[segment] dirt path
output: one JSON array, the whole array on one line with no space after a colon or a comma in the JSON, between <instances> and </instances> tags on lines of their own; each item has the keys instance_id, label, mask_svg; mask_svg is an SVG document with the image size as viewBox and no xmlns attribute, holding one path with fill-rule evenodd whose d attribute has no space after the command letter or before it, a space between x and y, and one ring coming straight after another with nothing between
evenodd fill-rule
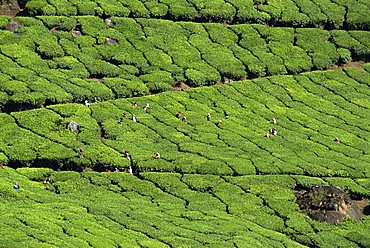
<instances>
[{"instance_id":1,"label":"dirt path","mask_svg":"<svg viewBox=\"0 0 370 248\"><path fill-rule=\"evenodd\" d=\"M343 69L341 68L348 67L353 67L358 68L363 66L364 63L365 65L365 61L353 61L349 62L345 64L338 66L339 65L334 65L328 69L336 70Z\"/></svg>"}]
</instances>

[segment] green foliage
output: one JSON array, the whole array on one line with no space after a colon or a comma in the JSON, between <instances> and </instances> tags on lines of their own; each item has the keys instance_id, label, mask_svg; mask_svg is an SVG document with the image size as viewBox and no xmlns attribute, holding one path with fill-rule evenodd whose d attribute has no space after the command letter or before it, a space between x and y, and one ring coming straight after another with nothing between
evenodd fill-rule
<instances>
[{"instance_id":1,"label":"green foliage","mask_svg":"<svg viewBox=\"0 0 370 248\"><path fill-rule=\"evenodd\" d=\"M50 3L50 4L54 6L56 10L56 15L67 16L73 16L77 14L77 11L75 6L67 0L58 1L56 0L51 0Z\"/></svg>"},{"instance_id":2,"label":"green foliage","mask_svg":"<svg viewBox=\"0 0 370 248\"><path fill-rule=\"evenodd\" d=\"M40 181L38 182L44 181L45 178L50 176L53 172L53 170L49 168L19 168L15 171L20 174L26 176L29 180L36 181Z\"/></svg>"},{"instance_id":3,"label":"green foliage","mask_svg":"<svg viewBox=\"0 0 370 248\"><path fill-rule=\"evenodd\" d=\"M22 26L18 33L5 32L0 50L3 55L1 72L24 84L19 89L20 93L10 97L6 91L10 83L5 80L2 97L3 101L10 101L20 104L30 104L34 106L40 106L44 104L76 101L80 102L95 97L103 100L124 97L132 97L167 91L183 83L193 86L212 85L216 83L253 77L262 77L268 75L295 74L316 69L325 69L339 63L346 63L354 59L365 57L369 52L368 31L348 31L340 30L326 31L315 28L278 28L255 24L224 25L213 23L190 23L151 19L136 19L114 16L103 20L99 15L70 17L59 16L18 17L17 20ZM106 12L111 7L121 13L119 7L135 6L140 9L148 4L153 7L162 5L156 2L121 3L116 1L109 3L102 1ZM50 3L59 11L78 11L79 6L66 1L59 3ZM200 10L205 12L213 10L206 2L198 2ZM226 3L215 3L215 5L225 7L225 12L230 6ZM98 7L92 7L94 12L99 13ZM167 3L169 10L174 3ZM28 96L20 92L32 92ZM218 15L214 15L215 20L222 17ZM182 6L188 5L183 2L178 4ZM113 79L118 77L124 80Z\"/></svg>"},{"instance_id":4,"label":"green foliage","mask_svg":"<svg viewBox=\"0 0 370 248\"><path fill-rule=\"evenodd\" d=\"M349 4L348 7L347 23L349 24L348 26L352 29L369 29L369 24L370 20L368 14L367 16L367 11L369 7L359 2L354 3L356 4Z\"/></svg>"},{"instance_id":5,"label":"green foliage","mask_svg":"<svg viewBox=\"0 0 370 248\"><path fill-rule=\"evenodd\" d=\"M46 15L75 16L77 11L78 15L119 16L130 16L136 18L146 18L150 17L161 18L169 18L173 20L188 21L204 20L209 22L214 21L222 21L242 23L250 23L277 24L285 26L308 27L326 27L338 29L344 27L348 27L354 29L369 29L368 22L366 18L366 12L368 5L366 1L360 1L342 2L338 3L325 0L305 1L300 0L294 1L277 2L232 0L224 1L215 1L209 2L201 0L193 1L180 0L178 1L169 0L157 1L142 1L138 0L132 1L106 1L102 0L96 1L91 0L87 1L53 1L49 2L41 0L32 0L27 2L26 6L32 16L39 15Z\"/></svg>"},{"instance_id":6,"label":"green foliage","mask_svg":"<svg viewBox=\"0 0 370 248\"><path fill-rule=\"evenodd\" d=\"M167 247L162 243L174 245L210 245L215 247L227 245L231 234L234 241L245 245L260 244L265 246L282 247L300 247L293 239L308 245L312 240L323 246L325 242L334 238L339 239L347 245L354 244L347 240L357 241L361 237L361 244L366 244L363 228L366 224L349 222L344 223L352 231L346 231L335 226L329 227L324 230L313 230L310 220L296 209L289 210L285 228L281 219L273 215L273 211L269 207L277 207L281 209L288 206L283 200L283 192L290 192L290 186L284 186L287 178L278 176L265 180L265 176L253 176L248 184L256 186L248 191L232 183L226 183L221 176L167 173L142 173L140 178L126 173L108 172L104 173L90 172L80 173L69 171L54 172L47 169L26 168L14 170L7 168L0 170L1 177L0 184L1 204L8 210L2 219L3 241L10 245L26 238L21 234L24 230L40 239L46 244L61 245L59 244L77 245L82 248L88 244L99 245L133 244L154 245L158 247ZM51 176L51 190L46 191L42 183L43 176ZM20 207L14 206L9 197L20 197L24 198ZM14 180L18 181L22 188L17 193L11 186ZM12 233L5 232L12 227ZM273 183L282 187L274 187ZM277 200L277 206L272 203ZM262 206L266 202L268 207Z\"/></svg>"},{"instance_id":7,"label":"green foliage","mask_svg":"<svg viewBox=\"0 0 370 248\"><path fill-rule=\"evenodd\" d=\"M70 18L63 16L39 16L41 17L37 17L42 20L47 28L51 29L54 28L57 30L69 31L73 29L76 25L76 21L74 18Z\"/></svg>"},{"instance_id":8,"label":"green foliage","mask_svg":"<svg viewBox=\"0 0 370 248\"><path fill-rule=\"evenodd\" d=\"M339 58L339 62L344 64L350 62L352 58L351 57L351 52L347 49L342 48L338 49Z\"/></svg>"},{"instance_id":9,"label":"green foliage","mask_svg":"<svg viewBox=\"0 0 370 248\"><path fill-rule=\"evenodd\" d=\"M51 179L56 182L61 182L76 181L80 180L81 177L80 177L79 173L72 171L60 171L62 172L53 173Z\"/></svg>"},{"instance_id":10,"label":"green foliage","mask_svg":"<svg viewBox=\"0 0 370 248\"><path fill-rule=\"evenodd\" d=\"M10 19L10 17L6 16L1 16L0 19L0 28L4 28L8 23Z\"/></svg>"},{"instance_id":11,"label":"green foliage","mask_svg":"<svg viewBox=\"0 0 370 248\"><path fill-rule=\"evenodd\" d=\"M332 64L337 62L339 58L338 54L336 52L335 46L327 40L329 38L329 34L327 31L323 31L318 29L297 29L297 45L304 49L307 52L312 54L312 62L314 66L318 69L326 69Z\"/></svg>"},{"instance_id":12,"label":"green foliage","mask_svg":"<svg viewBox=\"0 0 370 248\"><path fill-rule=\"evenodd\" d=\"M31 16L0 17L0 109L8 114L0 113L0 159L5 164L0 170L0 208L3 214L0 225L1 247L231 247L297 247L304 246L327 247L331 246L346 247L368 246L367 232L369 224L367 216L360 221L348 220L336 226L316 222L300 212L292 189L309 188L316 184L339 186L351 195L369 197L369 143L369 64L330 71L309 72L368 58L370 49L368 1L290 0L285 1L199 0L85 0L31 0L26 3L24 12ZM228 84L145 96L171 90L175 86L208 86L223 82ZM79 131L71 132L67 127L72 120L80 125ZM279 134L264 137L273 126ZM238 82L231 81L266 76L270 77ZM19 182L21 189L17 192L13 187L14 182ZM43 184L45 177L50 177L51 182Z\"/></svg>"},{"instance_id":13,"label":"green foliage","mask_svg":"<svg viewBox=\"0 0 370 248\"><path fill-rule=\"evenodd\" d=\"M155 92L161 92L169 90L174 82L173 78L172 78L170 73L163 71L159 71L141 76L140 77L140 78L147 86L150 91Z\"/></svg>"},{"instance_id":14,"label":"green foliage","mask_svg":"<svg viewBox=\"0 0 370 248\"><path fill-rule=\"evenodd\" d=\"M55 8L48 4L48 2L44 0L33 0L27 2L25 7L27 8L31 15L41 15L39 14L54 15L55 13ZM53 9L54 11L54 12L50 10Z\"/></svg>"},{"instance_id":15,"label":"green foliage","mask_svg":"<svg viewBox=\"0 0 370 248\"><path fill-rule=\"evenodd\" d=\"M128 80L117 78L104 78L104 83L114 92L115 96L119 98L124 97L134 97L146 95L149 93L147 86L141 81L139 80Z\"/></svg>"}]
</instances>

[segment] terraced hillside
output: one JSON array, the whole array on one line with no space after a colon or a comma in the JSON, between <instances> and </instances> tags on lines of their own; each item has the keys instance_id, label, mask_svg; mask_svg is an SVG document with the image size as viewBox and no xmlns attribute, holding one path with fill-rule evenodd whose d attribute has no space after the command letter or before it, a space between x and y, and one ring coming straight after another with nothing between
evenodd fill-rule
<instances>
[{"instance_id":1,"label":"terraced hillside","mask_svg":"<svg viewBox=\"0 0 370 248\"><path fill-rule=\"evenodd\" d=\"M177 86L195 86L210 85L221 82L274 75L296 74L301 72L320 69L325 69L354 60L367 60L370 53L370 36L368 31L325 30L317 28L273 28L263 25L250 24L228 25L213 23L175 22L166 20L114 17L104 20L97 16L66 17L62 16L39 16L35 18L27 17L19 17L15 19L4 17L0 19L0 56L1 61L0 76L3 83L0 87L0 108L6 112L16 111L58 103L104 100L145 95L170 90Z\"/></svg>"},{"instance_id":2,"label":"terraced hillside","mask_svg":"<svg viewBox=\"0 0 370 248\"><path fill-rule=\"evenodd\" d=\"M93 104L89 107L79 104L53 105L43 109L1 114L1 148L3 159L13 166L37 166L80 170L92 167L96 170L126 169L130 164L139 168L139 176L134 176L125 172L86 172L80 175L76 172L53 172L49 169L37 170L33 169L1 170L2 176L1 182L2 206L8 214L2 230L12 230L13 236L7 235L5 248L13 242L31 242L35 246L42 242L58 246L68 245L101 247L104 243L111 247L140 246L201 246L244 247L250 245L296 247L300 244L323 247L337 240L346 247L365 247L370 244L366 236L369 226L367 215L361 222L347 221L337 226L315 222L300 212L292 190L297 187L311 187L316 184L339 186L357 197L369 197L370 172L368 151L369 127L366 117L369 111L366 96L369 92L367 70L347 68L343 70L307 73L295 76L278 76L174 93L165 93L140 98L124 99ZM72 119L81 125L81 133L72 133L65 128ZM42 181L48 177L52 178L51 192L46 191ZM278 135L267 138L263 136L274 125L278 131ZM12 181L20 181L21 192L13 192ZM180 109L188 122L174 116ZM131 161L123 156L125 149L131 153ZM279 121L275 125L268 122L273 116ZM142 106L148 103L152 107L144 111ZM133 113L137 118L137 123L130 120ZM154 155L157 151L162 155L158 160ZM128 114L121 124L123 112ZM82 156L77 155L80 148L84 151ZM207 113L211 113L211 120L206 120ZM131 102L138 102L141 106L133 106ZM333 142L337 135L341 143ZM45 215L52 210L54 215Z\"/></svg>"},{"instance_id":3,"label":"terraced hillside","mask_svg":"<svg viewBox=\"0 0 370 248\"><path fill-rule=\"evenodd\" d=\"M125 168L133 161L143 170L226 175L263 174L296 174L316 176L331 176L370 177L368 135L370 124L366 117L370 114L368 97L370 93L368 86L370 73L362 68L348 68L341 70L304 73L296 76L276 76L240 82L208 88L199 88L173 93L164 93L140 98L122 99L91 104L89 108L82 104L68 104L52 105L45 108L6 114L1 114L1 150L5 159L15 166L35 165L40 166L50 166L60 169L70 166L80 170L91 166L98 169L114 167ZM79 132L70 132L66 126L72 121L77 122L81 127ZM279 134L268 139L264 136L274 126ZM123 156L125 149L131 153L132 161ZM275 126L269 122L274 116L278 121ZM78 156L79 148L84 150L83 159ZM160 160L153 157L157 151L162 155ZM341 143L333 142L336 137L340 137ZM183 117L176 117L177 112L183 112ZM132 116L136 116L137 122L132 121ZM150 108L143 110L148 103ZM140 106L133 106L135 101ZM207 119L208 112L212 118Z\"/></svg>"},{"instance_id":4,"label":"terraced hillside","mask_svg":"<svg viewBox=\"0 0 370 248\"><path fill-rule=\"evenodd\" d=\"M312 220L300 212L291 189L297 185L334 184L355 192L369 194L369 179L352 179L344 177L313 177L293 175L250 175L237 177L202 174L145 172L136 177L126 173L99 173L55 172L45 169L6 169L0 170L1 203L2 219L0 223L1 247L15 247L19 246L34 247L252 247L368 247L370 243L368 235L369 220L368 216L361 221L348 220L338 225L332 225ZM42 181L46 175L53 181L51 191L46 191ZM19 193L9 187L16 179L21 187Z\"/></svg>"},{"instance_id":5,"label":"terraced hillside","mask_svg":"<svg viewBox=\"0 0 370 248\"><path fill-rule=\"evenodd\" d=\"M20 12L15 16L0 16L0 207L3 214L0 223L0 247L288 247L370 247L369 231L370 159L369 152L370 130L370 62L369 2L364 0L260 1L179 0L139 1L114 0L78 1L31 0L19 2ZM343 188L352 205L348 218L334 225L313 220L301 211L295 197L316 185L328 185ZM323 210L323 216L328 216L330 211Z\"/></svg>"}]
</instances>

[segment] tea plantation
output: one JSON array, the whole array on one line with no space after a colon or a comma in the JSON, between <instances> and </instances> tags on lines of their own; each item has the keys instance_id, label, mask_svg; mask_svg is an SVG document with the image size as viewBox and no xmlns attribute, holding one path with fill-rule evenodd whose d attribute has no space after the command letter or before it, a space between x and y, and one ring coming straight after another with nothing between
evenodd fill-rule
<instances>
[{"instance_id":1,"label":"tea plantation","mask_svg":"<svg viewBox=\"0 0 370 248\"><path fill-rule=\"evenodd\" d=\"M307 71L327 69L337 64L368 58L370 54L370 31L356 30L325 30L318 28L269 27L261 24L247 24L227 25L215 23L174 22L170 20L117 17L103 19L97 16L47 16L27 17L21 16L14 19L4 16L0 20L0 78L3 82L0 86L0 108L4 112L11 112L59 103L115 99L125 97L132 97L167 91L182 84L193 86L211 85L220 82L276 75L296 74Z\"/></svg>"},{"instance_id":2,"label":"tea plantation","mask_svg":"<svg viewBox=\"0 0 370 248\"><path fill-rule=\"evenodd\" d=\"M16 16L0 16L0 212L0 247L282 247L370 247L370 119L370 2L366 0L285 0L281 1L201 0L31 0L12 3L20 9ZM342 188L356 203L362 219L347 218L335 225L314 220L301 211L295 199L300 190L312 188L316 185L328 185ZM13 1L0 1L3 10Z\"/></svg>"}]
</instances>

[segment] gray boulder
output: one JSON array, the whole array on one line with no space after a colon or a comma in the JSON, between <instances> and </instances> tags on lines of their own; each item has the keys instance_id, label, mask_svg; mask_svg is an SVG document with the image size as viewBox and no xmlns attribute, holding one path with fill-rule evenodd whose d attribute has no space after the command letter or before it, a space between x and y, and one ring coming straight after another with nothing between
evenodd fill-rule
<instances>
[{"instance_id":1,"label":"gray boulder","mask_svg":"<svg viewBox=\"0 0 370 248\"><path fill-rule=\"evenodd\" d=\"M80 126L77 122L73 121L71 121L68 125L67 127L69 131L75 132L79 132L80 130Z\"/></svg>"}]
</instances>

